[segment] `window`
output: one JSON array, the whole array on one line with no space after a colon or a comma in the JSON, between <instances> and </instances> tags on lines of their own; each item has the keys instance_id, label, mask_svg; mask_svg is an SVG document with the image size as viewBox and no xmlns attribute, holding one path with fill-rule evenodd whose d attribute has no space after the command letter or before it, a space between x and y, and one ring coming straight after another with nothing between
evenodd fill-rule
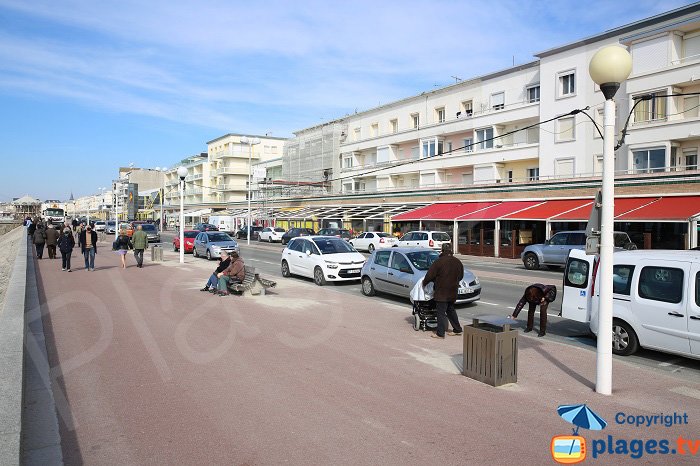
<instances>
[{"instance_id":1,"label":"window","mask_svg":"<svg viewBox=\"0 0 700 466\"><path fill-rule=\"evenodd\" d=\"M499 110L503 110L504 108L505 99L504 92L499 92L501 93L496 93L491 95L491 108L496 111Z\"/></svg>"},{"instance_id":2,"label":"window","mask_svg":"<svg viewBox=\"0 0 700 466\"><path fill-rule=\"evenodd\" d=\"M388 267L390 255L391 255L391 251L377 251L376 253L375 251L375 256L374 263L377 265Z\"/></svg>"},{"instance_id":3,"label":"window","mask_svg":"<svg viewBox=\"0 0 700 466\"><path fill-rule=\"evenodd\" d=\"M684 161L684 165L685 163L684 169L689 170L694 170L698 169L697 156L697 149L692 149L683 151Z\"/></svg>"},{"instance_id":4,"label":"window","mask_svg":"<svg viewBox=\"0 0 700 466\"><path fill-rule=\"evenodd\" d=\"M415 129L419 128L420 122L419 114L417 113L413 114L411 114L412 126Z\"/></svg>"},{"instance_id":5,"label":"window","mask_svg":"<svg viewBox=\"0 0 700 466\"><path fill-rule=\"evenodd\" d=\"M526 142L531 144L534 143L539 143L539 137L540 133L538 127L531 127L533 128L528 128L526 131Z\"/></svg>"},{"instance_id":6,"label":"window","mask_svg":"<svg viewBox=\"0 0 700 466\"><path fill-rule=\"evenodd\" d=\"M507 171L507 182L513 182L513 172L514 171L511 170Z\"/></svg>"},{"instance_id":7,"label":"window","mask_svg":"<svg viewBox=\"0 0 700 466\"><path fill-rule=\"evenodd\" d=\"M354 131L354 139L355 141L359 141L361 138L361 128L355 128Z\"/></svg>"},{"instance_id":8,"label":"window","mask_svg":"<svg viewBox=\"0 0 700 466\"><path fill-rule=\"evenodd\" d=\"M653 99L639 102L635 108L634 113L634 122L648 122L658 120L666 119L666 91L658 91L660 92L651 93Z\"/></svg>"},{"instance_id":9,"label":"window","mask_svg":"<svg viewBox=\"0 0 700 466\"><path fill-rule=\"evenodd\" d=\"M646 173L663 171L665 166L665 148L659 148L657 149L653 149L633 151L633 168L636 173Z\"/></svg>"},{"instance_id":10,"label":"window","mask_svg":"<svg viewBox=\"0 0 700 466\"><path fill-rule=\"evenodd\" d=\"M379 147L377 148L376 157L376 163L386 163L390 161L390 155L391 155L389 146L385 146L383 147Z\"/></svg>"},{"instance_id":11,"label":"window","mask_svg":"<svg viewBox=\"0 0 700 466\"><path fill-rule=\"evenodd\" d=\"M556 141L570 141L575 139L575 121L574 117L568 117L557 120L557 124Z\"/></svg>"},{"instance_id":12,"label":"window","mask_svg":"<svg viewBox=\"0 0 700 466\"><path fill-rule=\"evenodd\" d=\"M683 118L691 118L698 117L699 115L698 107L700 106L700 100L698 96L693 96L689 97L685 97L683 100Z\"/></svg>"},{"instance_id":13,"label":"window","mask_svg":"<svg viewBox=\"0 0 700 466\"><path fill-rule=\"evenodd\" d=\"M396 119L392 119L391 121L390 119L390 124L392 133L394 134L398 132L398 120Z\"/></svg>"},{"instance_id":14,"label":"window","mask_svg":"<svg viewBox=\"0 0 700 466\"><path fill-rule=\"evenodd\" d=\"M567 233L556 233L549 241L549 245L556 246L560 246L569 244L568 242L569 238L569 234Z\"/></svg>"},{"instance_id":15,"label":"window","mask_svg":"<svg viewBox=\"0 0 700 466\"><path fill-rule=\"evenodd\" d=\"M411 148L411 158L414 160L418 160L420 157L420 147L416 146Z\"/></svg>"},{"instance_id":16,"label":"window","mask_svg":"<svg viewBox=\"0 0 700 466\"><path fill-rule=\"evenodd\" d=\"M452 142L448 140L445 153L451 154L453 149Z\"/></svg>"},{"instance_id":17,"label":"window","mask_svg":"<svg viewBox=\"0 0 700 466\"><path fill-rule=\"evenodd\" d=\"M527 101L530 103L540 102L540 87L541 86L537 85L535 86L529 87L526 89L527 97Z\"/></svg>"},{"instance_id":18,"label":"window","mask_svg":"<svg viewBox=\"0 0 700 466\"><path fill-rule=\"evenodd\" d=\"M466 117L471 117L473 114L473 101L469 100L469 101L462 102L462 108L464 113Z\"/></svg>"},{"instance_id":19,"label":"window","mask_svg":"<svg viewBox=\"0 0 700 466\"><path fill-rule=\"evenodd\" d=\"M371 132L371 136L374 137L379 136L379 127L378 123L373 123L370 128Z\"/></svg>"},{"instance_id":20,"label":"window","mask_svg":"<svg viewBox=\"0 0 700 466\"><path fill-rule=\"evenodd\" d=\"M586 289L588 286L589 262L577 259L571 259L568 264L564 275L565 279L565 286L569 286L577 288Z\"/></svg>"},{"instance_id":21,"label":"window","mask_svg":"<svg viewBox=\"0 0 700 466\"><path fill-rule=\"evenodd\" d=\"M564 97L571 96L575 95L575 73L572 71L561 73L558 77L558 83L559 97Z\"/></svg>"},{"instance_id":22,"label":"window","mask_svg":"<svg viewBox=\"0 0 700 466\"><path fill-rule=\"evenodd\" d=\"M343 168L352 168L353 166L353 157L351 156L346 156L344 157L343 158Z\"/></svg>"},{"instance_id":23,"label":"window","mask_svg":"<svg viewBox=\"0 0 700 466\"><path fill-rule=\"evenodd\" d=\"M475 131L479 149L488 149L493 148L493 128L485 128L483 129L479 129Z\"/></svg>"},{"instance_id":24,"label":"window","mask_svg":"<svg viewBox=\"0 0 700 466\"><path fill-rule=\"evenodd\" d=\"M421 140L421 154L420 158L426 158L433 157L437 155L441 155L443 152L443 141L439 140L436 138L430 138L432 139Z\"/></svg>"},{"instance_id":25,"label":"window","mask_svg":"<svg viewBox=\"0 0 700 466\"><path fill-rule=\"evenodd\" d=\"M438 108L435 110L436 114L436 120L438 123L442 123L445 122L445 109L443 106L442 108Z\"/></svg>"},{"instance_id":26,"label":"window","mask_svg":"<svg viewBox=\"0 0 700 466\"><path fill-rule=\"evenodd\" d=\"M391 264L390 268L397 270L412 270L407 260L403 254L395 252L392 256Z\"/></svg>"},{"instance_id":27,"label":"window","mask_svg":"<svg viewBox=\"0 0 700 466\"><path fill-rule=\"evenodd\" d=\"M627 265L613 265L613 293L617 294L630 295L631 284L631 280L635 266Z\"/></svg>"},{"instance_id":28,"label":"window","mask_svg":"<svg viewBox=\"0 0 700 466\"><path fill-rule=\"evenodd\" d=\"M473 139L471 138L465 138L463 141L464 152L469 153L473 152L474 147L473 146Z\"/></svg>"},{"instance_id":29,"label":"window","mask_svg":"<svg viewBox=\"0 0 700 466\"><path fill-rule=\"evenodd\" d=\"M670 303L681 303L683 295L683 284L684 274L682 269L666 267L647 266L642 268L639 279L639 284L638 291L641 298Z\"/></svg>"},{"instance_id":30,"label":"window","mask_svg":"<svg viewBox=\"0 0 700 466\"><path fill-rule=\"evenodd\" d=\"M527 180L530 181L535 181L539 180L539 168L529 168L531 169L527 169Z\"/></svg>"}]
</instances>

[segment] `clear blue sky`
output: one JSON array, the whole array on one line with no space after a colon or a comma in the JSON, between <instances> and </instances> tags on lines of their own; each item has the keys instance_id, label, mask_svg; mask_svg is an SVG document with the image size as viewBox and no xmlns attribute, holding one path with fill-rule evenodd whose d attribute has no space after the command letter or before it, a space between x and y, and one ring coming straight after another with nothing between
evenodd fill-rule
<instances>
[{"instance_id":1,"label":"clear blue sky","mask_svg":"<svg viewBox=\"0 0 700 466\"><path fill-rule=\"evenodd\" d=\"M0 0L0 202L27 194L43 199L95 193L117 176L117 168L131 163L141 167L171 166L186 156L206 151L206 141L230 132L288 137L296 130L454 82L453 75L465 79L532 60L534 53L691 3L671 0L574 1L482 0L291 1L75 0Z\"/></svg>"}]
</instances>

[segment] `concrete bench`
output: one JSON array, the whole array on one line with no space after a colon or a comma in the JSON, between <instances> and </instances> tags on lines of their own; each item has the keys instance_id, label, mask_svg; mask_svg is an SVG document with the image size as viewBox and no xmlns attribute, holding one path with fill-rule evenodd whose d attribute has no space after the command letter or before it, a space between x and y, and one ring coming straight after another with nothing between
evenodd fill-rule
<instances>
[{"instance_id":1,"label":"concrete bench","mask_svg":"<svg viewBox=\"0 0 700 466\"><path fill-rule=\"evenodd\" d=\"M276 286L276 282L261 278L254 267L250 266L245 266L245 277L242 283L229 283L229 289L231 292L242 293L248 292L252 295L265 295L268 288L272 288Z\"/></svg>"}]
</instances>

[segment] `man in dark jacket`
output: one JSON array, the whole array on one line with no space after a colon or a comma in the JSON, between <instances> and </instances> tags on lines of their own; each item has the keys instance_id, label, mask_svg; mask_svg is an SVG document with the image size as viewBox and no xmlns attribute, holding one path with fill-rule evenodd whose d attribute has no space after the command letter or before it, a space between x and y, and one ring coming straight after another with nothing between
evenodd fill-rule
<instances>
[{"instance_id":1,"label":"man in dark jacket","mask_svg":"<svg viewBox=\"0 0 700 466\"><path fill-rule=\"evenodd\" d=\"M57 241L60 233L56 230L52 224L49 224L45 232L47 250L48 250L49 259L56 259L56 249Z\"/></svg>"},{"instance_id":2,"label":"man in dark jacket","mask_svg":"<svg viewBox=\"0 0 700 466\"><path fill-rule=\"evenodd\" d=\"M96 252L97 234L89 224L85 229L80 232L78 243L84 256L85 264L85 269L89 271L95 271L94 265Z\"/></svg>"},{"instance_id":3,"label":"man in dark jacket","mask_svg":"<svg viewBox=\"0 0 700 466\"><path fill-rule=\"evenodd\" d=\"M62 270L65 271L71 272L71 256L73 248L75 244L73 236L70 228L65 228L59 239L57 244L62 255Z\"/></svg>"},{"instance_id":4,"label":"man in dark jacket","mask_svg":"<svg viewBox=\"0 0 700 466\"><path fill-rule=\"evenodd\" d=\"M437 338L445 338L446 321L448 318L453 329L448 335L459 335L463 332L455 310L455 304L457 297L459 285L464 275L464 267L460 260L453 256L451 243L443 243L440 257L432 264L423 280L423 285L434 282L434 299L436 303L437 317L438 322L437 331L430 337Z\"/></svg>"},{"instance_id":5,"label":"man in dark jacket","mask_svg":"<svg viewBox=\"0 0 700 466\"><path fill-rule=\"evenodd\" d=\"M212 293L217 293L218 275L228 268L231 262L231 259L226 251L222 251L219 260L219 265L209 278L204 288L199 291L209 291Z\"/></svg>"},{"instance_id":6,"label":"man in dark jacket","mask_svg":"<svg viewBox=\"0 0 700 466\"><path fill-rule=\"evenodd\" d=\"M228 288L229 283L242 283L245 277L245 269L243 260L235 250L230 253L231 263L224 271L217 274L218 282L218 295L223 296L229 295Z\"/></svg>"},{"instance_id":7,"label":"man in dark jacket","mask_svg":"<svg viewBox=\"0 0 700 466\"><path fill-rule=\"evenodd\" d=\"M42 260L44 247L45 245L46 237L44 229L42 225L38 225L33 234L33 242L35 246L36 250L37 258Z\"/></svg>"},{"instance_id":8,"label":"man in dark jacket","mask_svg":"<svg viewBox=\"0 0 700 466\"><path fill-rule=\"evenodd\" d=\"M537 283L527 287L522 298L518 302L514 311L510 318L515 319L527 302L529 305L527 324L524 332L529 332L533 330L534 316L537 304L540 306L540 329L537 337L541 337L546 334L547 316L547 312L548 304L556 299L556 286L552 285L545 285Z\"/></svg>"}]
</instances>

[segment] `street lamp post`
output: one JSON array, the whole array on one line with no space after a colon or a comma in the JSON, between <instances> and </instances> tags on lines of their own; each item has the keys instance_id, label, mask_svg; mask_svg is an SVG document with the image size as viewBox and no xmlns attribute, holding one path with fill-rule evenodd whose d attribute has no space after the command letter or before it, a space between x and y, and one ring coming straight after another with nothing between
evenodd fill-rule
<instances>
[{"instance_id":1,"label":"street lamp post","mask_svg":"<svg viewBox=\"0 0 700 466\"><path fill-rule=\"evenodd\" d=\"M118 237L119 233L119 211L118 213L119 199L121 186L121 182L115 182L114 186L115 204L115 242Z\"/></svg>"},{"instance_id":2,"label":"street lamp post","mask_svg":"<svg viewBox=\"0 0 700 466\"><path fill-rule=\"evenodd\" d=\"M624 47L612 45L598 50L591 59L589 66L589 73L594 82L599 85L605 98L604 109L604 142L603 158L600 255L599 274L600 278L596 378L596 392L609 396L612 391L612 359L613 291L614 215L614 148L615 126L615 104L613 99L622 82L629 76L632 66L631 56Z\"/></svg>"},{"instance_id":3,"label":"street lamp post","mask_svg":"<svg viewBox=\"0 0 700 466\"><path fill-rule=\"evenodd\" d=\"M162 189L159 197L160 201L160 233L162 234L163 232L164 218L164 208L163 203L164 205L165 185L165 174L167 170L167 168L163 167L162 170L163 175L162 176L163 180Z\"/></svg>"},{"instance_id":4,"label":"street lamp post","mask_svg":"<svg viewBox=\"0 0 700 466\"><path fill-rule=\"evenodd\" d=\"M247 241L247 245L250 245L251 229L251 199L252 195L251 186L252 155L252 149L253 145L260 144L260 139L256 137L250 138L244 136L240 138L240 143L249 145L249 157L248 184L247 188L248 206L247 231L246 235Z\"/></svg>"},{"instance_id":5,"label":"street lamp post","mask_svg":"<svg viewBox=\"0 0 700 466\"><path fill-rule=\"evenodd\" d=\"M180 263L184 263L184 253L185 249L184 236L184 194L185 178L188 172L187 168L182 166L177 169L177 174L179 178L180 182L179 190L180 194L180 229L179 233L180 245L179 249L180 251Z\"/></svg>"}]
</instances>

